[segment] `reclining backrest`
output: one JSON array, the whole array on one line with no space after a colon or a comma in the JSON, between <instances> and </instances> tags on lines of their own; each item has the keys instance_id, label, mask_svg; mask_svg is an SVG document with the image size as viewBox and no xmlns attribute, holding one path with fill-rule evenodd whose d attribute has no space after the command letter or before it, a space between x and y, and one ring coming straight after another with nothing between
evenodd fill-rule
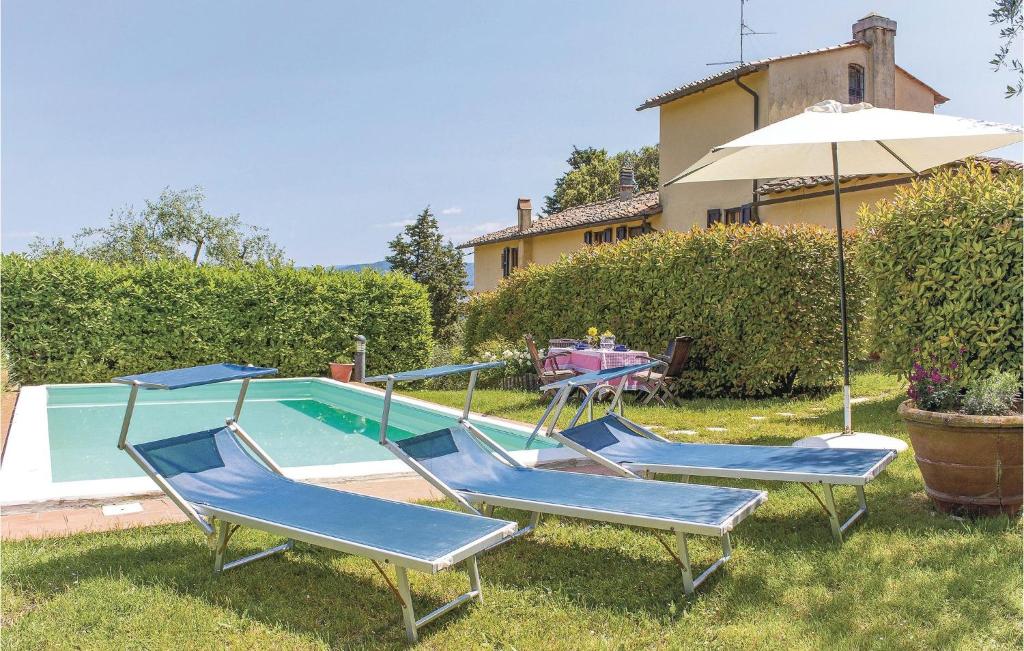
<instances>
[{"instance_id":1,"label":"reclining backrest","mask_svg":"<svg viewBox=\"0 0 1024 651\"><path fill-rule=\"evenodd\" d=\"M603 456L617 461L630 460L640 451L658 447L659 443L632 432L613 415L608 415L601 418L560 431L560 435L584 447L598 453Z\"/></svg>"},{"instance_id":2,"label":"reclining backrest","mask_svg":"<svg viewBox=\"0 0 1024 651\"><path fill-rule=\"evenodd\" d=\"M684 370L688 362L689 354L693 342L693 338L688 336L680 336L675 338L670 346L668 366L664 374L666 378L678 378Z\"/></svg>"},{"instance_id":3,"label":"reclining backrest","mask_svg":"<svg viewBox=\"0 0 1024 651\"><path fill-rule=\"evenodd\" d=\"M412 457L445 483L454 488L467 488L483 479L498 479L508 473L517 470L497 458L485 448L461 425L451 427L420 435L395 442L405 453Z\"/></svg>"},{"instance_id":4,"label":"reclining backrest","mask_svg":"<svg viewBox=\"0 0 1024 651\"><path fill-rule=\"evenodd\" d=\"M199 503L209 503L210 499L227 493L236 494L242 485L256 487L277 477L245 451L238 443L229 429L223 427L135 445L135 448L157 472L163 477L188 501Z\"/></svg>"}]
</instances>

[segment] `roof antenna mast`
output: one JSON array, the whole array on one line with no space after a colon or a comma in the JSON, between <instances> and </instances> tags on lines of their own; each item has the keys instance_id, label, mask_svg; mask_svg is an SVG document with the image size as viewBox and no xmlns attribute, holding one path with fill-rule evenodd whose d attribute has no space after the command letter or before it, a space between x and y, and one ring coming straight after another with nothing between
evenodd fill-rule
<instances>
[{"instance_id":1,"label":"roof antenna mast","mask_svg":"<svg viewBox=\"0 0 1024 651\"><path fill-rule=\"evenodd\" d=\"M742 65L746 62L744 58L744 42L746 37L750 36L775 34L775 32L766 32L756 31L745 23L745 4L750 0L739 0L739 59L737 60L707 63L706 65L712 66L717 65Z\"/></svg>"}]
</instances>

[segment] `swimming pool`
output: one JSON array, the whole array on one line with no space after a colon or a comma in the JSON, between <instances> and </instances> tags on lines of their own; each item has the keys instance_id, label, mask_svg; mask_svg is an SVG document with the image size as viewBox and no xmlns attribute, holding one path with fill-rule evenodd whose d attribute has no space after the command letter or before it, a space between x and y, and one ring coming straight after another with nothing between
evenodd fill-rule
<instances>
[{"instance_id":1,"label":"swimming pool","mask_svg":"<svg viewBox=\"0 0 1024 651\"><path fill-rule=\"evenodd\" d=\"M19 398L0 475L0 504L7 505L61 499L78 499L128 495L152 491L156 487L116 444L129 392L123 384L25 386ZM344 384L321 378L252 380L239 423L293 478L302 479L373 476L408 472L408 468L377 443L383 393L364 386ZM239 385L235 382L168 391L140 391L128 439L138 443L218 426L232 413ZM388 438L398 440L451 425L462 412L402 396L394 397L388 427ZM547 440L536 441L529 451L524 449L531 427L479 416L472 419L481 429L527 464L572 457L570 453Z\"/></svg>"}]
</instances>

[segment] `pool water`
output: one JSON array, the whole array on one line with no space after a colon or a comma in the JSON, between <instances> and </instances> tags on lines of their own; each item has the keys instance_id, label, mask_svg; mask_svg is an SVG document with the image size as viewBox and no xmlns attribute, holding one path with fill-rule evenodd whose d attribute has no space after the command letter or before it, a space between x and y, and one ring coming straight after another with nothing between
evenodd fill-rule
<instances>
[{"instance_id":1,"label":"pool water","mask_svg":"<svg viewBox=\"0 0 1024 651\"><path fill-rule=\"evenodd\" d=\"M393 456L378 443L382 396L314 379L291 380L252 381L239 422L276 462L286 467L394 460ZM116 445L129 393L128 387L117 385L55 386L47 388L47 410L52 482L59 482L143 476L141 469ZM171 391L140 390L128 438L133 444L218 427L232 413L240 384L226 383ZM452 425L456 419L454 415L393 400L389 418L388 438L398 440ZM510 428L478 423L479 428L508 450L523 450L528 435ZM549 441L536 441L531 448L552 447Z\"/></svg>"}]
</instances>

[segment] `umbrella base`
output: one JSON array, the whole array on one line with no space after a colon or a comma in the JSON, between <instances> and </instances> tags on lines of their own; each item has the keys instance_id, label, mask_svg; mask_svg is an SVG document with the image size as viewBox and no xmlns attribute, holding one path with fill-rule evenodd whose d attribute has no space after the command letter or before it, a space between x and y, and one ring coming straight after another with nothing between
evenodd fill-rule
<instances>
[{"instance_id":1,"label":"umbrella base","mask_svg":"<svg viewBox=\"0 0 1024 651\"><path fill-rule=\"evenodd\" d=\"M895 450L902 453L908 449L908 444L900 439L872 433L856 432L849 435L843 435L840 431L803 438L793 443L794 447L822 448L886 449Z\"/></svg>"}]
</instances>

